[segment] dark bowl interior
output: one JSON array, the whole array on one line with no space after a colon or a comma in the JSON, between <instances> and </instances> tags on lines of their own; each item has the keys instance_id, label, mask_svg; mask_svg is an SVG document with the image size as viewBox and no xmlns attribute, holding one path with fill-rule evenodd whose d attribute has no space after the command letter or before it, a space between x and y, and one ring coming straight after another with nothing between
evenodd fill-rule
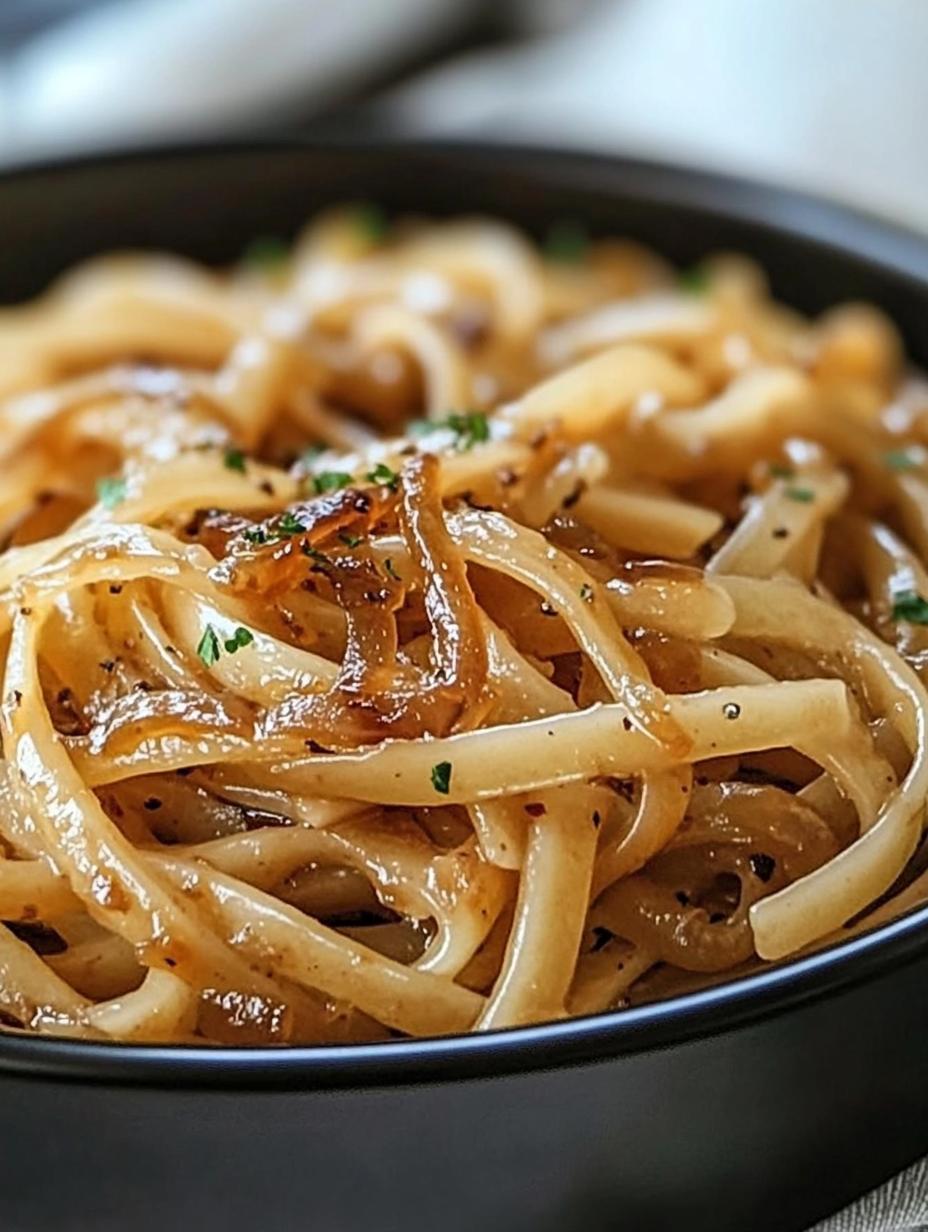
<instances>
[{"instance_id":1,"label":"dark bowl interior","mask_svg":"<svg viewBox=\"0 0 928 1232\"><path fill-rule=\"evenodd\" d=\"M576 1151L583 1121L565 1114L563 1136L538 1145L519 1187L491 1179L494 1209L469 1197L452 1211L424 1201L420 1184L392 1177L402 1191L396 1227L464 1227L479 1216L486 1228L537 1227L538 1202L526 1196L556 1161L570 1173L548 1205L564 1219L543 1227L611 1228L616 1184L633 1187L633 1228L669 1227L684 1216L696 1227L743 1227L742 1215L758 1227L795 1228L928 1148L923 1101L912 1102L858 1175L799 1180L808 1133L794 1134L792 1117L804 1118L840 1152L854 1148L845 1118L898 1097L901 1064L915 1064L914 1050L859 1073L878 1038L879 1007L905 1007L906 1031L924 1028L928 999L911 995L928 966L928 909L920 909L870 935L711 990L631 1011L483 1036L353 1047L258 1050L143 1048L0 1037L0 1092L23 1113L37 1159L44 1160L39 1107L78 1134L91 1110L89 1086L77 1106L58 1079L98 1086L100 1123L81 1148L66 1152L65 1174L76 1176L91 1145L118 1158L149 1138L126 1131L126 1104L116 1105L119 1084L146 1085L151 1117L191 1116L201 1133L223 1138L233 1154L221 1174L234 1185L240 1165L219 1091L202 1098L179 1088L239 1088L259 1122L292 1115L278 1088L308 1093L298 1117L317 1116L322 1088L343 1092L345 1117L384 1117L382 1086L407 1101L398 1115L404 1131L420 1134L439 1091L466 1119L438 1152L453 1187L466 1184L465 1170L493 1167L474 1141L482 1135L505 1154L504 1127L532 1136L511 1106L514 1099L558 1115L556 1089L567 1103L590 1099L594 1123L617 1145L631 1133L638 1172L597 1164L587 1181ZM684 265L720 249L745 251L765 265L777 296L810 313L845 299L874 301L896 321L916 362L928 364L928 245L901 230L825 203L744 182L634 162L539 151L469 147L278 143L158 151L14 171L0 177L0 301L13 302L37 293L59 272L86 256L118 247L170 249L210 262L230 261L257 234L293 235L314 210L345 199L375 200L391 211L495 214L540 234L553 222L575 218L596 233L634 237ZM814 1055L855 1067L860 1104L816 1094L804 1069L805 1090L777 1091L801 1080L790 1068L807 1031L814 1032ZM125 1183L113 1182L126 1201L145 1201L152 1218L198 1217L204 1227L220 1226L202 1188L191 1182L173 1204L127 1162ZM392 1179L368 1167L371 1202L312 1177L325 1228L360 1228ZM688 1057L726 1087L694 1117L699 1132L718 1132L726 1141L662 1147L694 1113ZM33 1192L21 1158L0 1166L0 1188L22 1196L10 1209L12 1226L37 1227L36 1212L51 1212L50 1198ZM730 1179L732 1197L725 1211L704 1219L687 1211L684 1191L659 1179L688 1153L681 1175L693 1193ZM601 1109L596 1074L615 1074L615 1098L649 1102L652 1083L663 1099L650 1130L642 1130L641 1114ZM770 1112L750 1112L750 1099L729 1089L729 1065L752 1065ZM758 1206L769 1186L794 1169L797 1194L781 1201L779 1223ZM332 1124L329 1171L336 1178L353 1143L329 1103ZM733 1158L739 1134L761 1153L780 1143L766 1174ZM856 1014L858 1032L828 1059L827 1035L841 1029ZM244 1226L250 1200L239 1193L222 1226ZM98 1203L93 1222L59 1223L63 1227L117 1227ZM769 1048L779 1049L782 1065L763 1078ZM486 1105L457 1091L495 1091ZM822 1167L832 1159L821 1151L804 1156ZM446 1168L452 1145L460 1152L460 1167ZM500 1125L486 1129L494 1102ZM522 1095L504 1084L522 1078Z\"/></svg>"}]
</instances>

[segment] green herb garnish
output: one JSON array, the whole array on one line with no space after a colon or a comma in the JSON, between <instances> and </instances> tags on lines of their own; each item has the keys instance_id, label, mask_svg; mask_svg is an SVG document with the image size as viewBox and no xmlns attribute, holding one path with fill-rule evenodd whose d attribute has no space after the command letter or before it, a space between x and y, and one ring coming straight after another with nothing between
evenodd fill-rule
<instances>
[{"instance_id":1,"label":"green herb garnish","mask_svg":"<svg viewBox=\"0 0 928 1232\"><path fill-rule=\"evenodd\" d=\"M435 431L444 429L451 430L456 436L455 447L462 452L466 452L476 444L488 441L490 437L490 428L486 413L475 411L450 412L443 420L413 420L408 426L409 433L414 436L423 436Z\"/></svg>"},{"instance_id":2,"label":"green herb garnish","mask_svg":"<svg viewBox=\"0 0 928 1232\"><path fill-rule=\"evenodd\" d=\"M815 494L813 490L808 488L795 486L791 486L784 489L784 495L791 500L802 503L812 503L815 499Z\"/></svg>"},{"instance_id":3,"label":"green herb garnish","mask_svg":"<svg viewBox=\"0 0 928 1232\"><path fill-rule=\"evenodd\" d=\"M892 618L895 622L900 620L922 625L928 625L928 602L916 592L911 590L898 591L893 597Z\"/></svg>"},{"instance_id":4,"label":"green herb garnish","mask_svg":"<svg viewBox=\"0 0 928 1232\"><path fill-rule=\"evenodd\" d=\"M474 444L486 442L489 438L490 434L487 416L481 412L468 411L459 413L451 413L445 422L455 433L457 437L457 447L462 451L466 451L472 448Z\"/></svg>"},{"instance_id":5,"label":"green herb garnish","mask_svg":"<svg viewBox=\"0 0 928 1232\"><path fill-rule=\"evenodd\" d=\"M678 284L681 290L689 294L698 295L704 294L709 288L710 282L708 274L704 267L697 265L680 271L678 277Z\"/></svg>"},{"instance_id":6,"label":"green herb garnish","mask_svg":"<svg viewBox=\"0 0 928 1232\"><path fill-rule=\"evenodd\" d=\"M318 494L340 490L352 483L352 474L338 471L324 471L312 477L314 490Z\"/></svg>"},{"instance_id":7,"label":"green herb garnish","mask_svg":"<svg viewBox=\"0 0 928 1232\"><path fill-rule=\"evenodd\" d=\"M584 602L591 603L594 597L594 593L593 586L589 583L582 583L579 593L581 598Z\"/></svg>"},{"instance_id":8,"label":"green herb garnish","mask_svg":"<svg viewBox=\"0 0 928 1232\"><path fill-rule=\"evenodd\" d=\"M301 455L300 460L303 464L308 466L317 459L320 455L326 451L327 447L324 443L316 442L306 447Z\"/></svg>"},{"instance_id":9,"label":"green herb garnish","mask_svg":"<svg viewBox=\"0 0 928 1232\"><path fill-rule=\"evenodd\" d=\"M257 237L248 244L242 254L241 260L246 265L264 270L275 270L284 264L288 259L290 250L288 245L281 237L270 235Z\"/></svg>"},{"instance_id":10,"label":"green herb garnish","mask_svg":"<svg viewBox=\"0 0 928 1232\"><path fill-rule=\"evenodd\" d=\"M226 468L244 474L246 471L246 461L244 453L240 450L236 448L227 448L224 454L224 464Z\"/></svg>"},{"instance_id":11,"label":"green herb garnish","mask_svg":"<svg viewBox=\"0 0 928 1232\"><path fill-rule=\"evenodd\" d=\"M126 495L126 479L119 477L105 477L97 480L96 489L98 498L105 508L112 510L124 500Z\"/></svg>"},{"instance_id":12,"label":"green herb garnish","mask_svg":"<svg viewBox=\"0 0 928 1232\"><path fill-rule=\"evenodd\" d=\"M289 510L281 514L272 533L278 538L289 537L304 532L307 527Z\"/></svg>"},{"instance_id":13,"label":"green herb garnish","mask_svg":"<svg viewBox=\"0 0 928 1232\"><path fill-rule=\"evenodd\" d=\"M389 229L388 219L383 209L371 202L362 202L353 207L350 212L350 220L361 238L371 244L376 244L381 242L385 239Z\"/></svg>"},{"instance_id":14,"label":"green herb garnish","mask_svg":"<svg viewBox=\"0 0 928 1232\"><path fill-rule=\"evenodd\" d=\"M211 667L219 660L223 646L228 654L233 654L254 642L254 636L247 628L240 626L236 627L231 638L221 641L215 629L212 624L207 624L197 647L197 654L206 667Z\"/></svg>"},{"instance_id":15,"label":"green herb garnish","mask_svg":"<svg viewBox=\"0 0 928 1232\"><path fill-rule=\"evenodd\" d=\"M381 462L376 465L366 476L367 480L372 483L382 484L394 490L395 490L399 482L399 474L393 470L388 466Z\"/></svg>"},{"instance_id":16,"label":"green herb garnish","mask_svg":"<svg viewBox=\"0 0 928 1232\"><path fill-rule=\"evenodd\" d=\"M902 471L917 468L920 464L918 459L907 449L900 449L887 452L883 458L885 465L890 469L896 471Z\"/></svg>"},{"instance_id":17,"label":"green herb garnish","mask_svg":"<svg viewBox=\"0 0 928 1232\"><path fill-rule=\"evenodd\" d=\"M564 220L553 225L549 230L543 245L543 253L547 260L568 264L579 264L587 259L590 249L590 238L585 228L575 221Z\"/></svg>"},{"instance_id":18,"label":"green herb garnish","mask_svg":"<svg viewBox=\"0 0 928 1232\"><path fill-rule=\"evenodd\" d=\"M433 788L437 793L446 795L449 794L451 776L452 772L452 762L444 761L434 765L431 770L431 780Z\"/></svg>"},{"instance_id":19,"label":"green herb garnish","mask_svg":"<svg viewBox=\"0 0 928 1232\"><path fill-rule=\"evenodd\" d=\"M331 562L328 556L308 543L304 541L301 546L301 551L304 556L313 560L322 565L330 566Z\"/></svg>"},{"instance_id":20,"label":"green herb garnish","mask_svg":"<svg viewBox=\"0 0 928 1232\"><path fill-rule=\"evenodd\" d=\"M345 532L339 534L340 541L350 548L354 548L360 545L363 541L363 537L359 535L355 535Z\"/></svg>"},{"instance_id":21,"label":"green herb garnish","mask_svg":"<svg viewBox=\"0 0 928 1232\"><path fill-rule=\"evenodd\" d=\"M269 528L260 526L244 531L243 536L249 543L259 545L275 542L303 533L307 528L291 511L287 510L278 517L276 524Z\"/></svg>"},{"instance_id":22,"label":"green herb garnish","mask_svg":"<svg viewBox=\"0 0 928 1232\"><path fill-rule=\"evenodd\" d=\"M794 477L795 473L793 467L787 464L777 463L771 463L769 466L769 472L772 477L785 479Z\"/></svg>"},{"instance_id":23,"label":"green herb garnish","mask_svg":"<svg viewBox=\"0 0 928 1232\"><path fill-rule=\"evenodd\" d=\"M220 656L220 643L217 633L211 624L207 624L197 648L197 654L206 667L211 667L217 662Z\"/></svg>"},{"instance_id":24,"label":"green herb garnish","mask_svg":"<svg viewBox=\"0 0 928 1232\"><path fill-rule=\"evenodd\" d=\"M223 643L226 651L230 654L235 654L238 650L248 646L254 641L254 636L246 627L238 626L234 631L233 635L230 639L226 639Z\"/></svg>"}]
</instances>

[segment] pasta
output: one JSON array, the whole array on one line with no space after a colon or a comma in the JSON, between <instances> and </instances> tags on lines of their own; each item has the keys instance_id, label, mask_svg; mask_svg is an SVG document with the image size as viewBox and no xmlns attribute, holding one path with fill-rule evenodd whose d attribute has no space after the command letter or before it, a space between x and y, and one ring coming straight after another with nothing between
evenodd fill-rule
<instances>
[{"instance_id":1,"label":"pasta","mask_svg":"<svg viewBox=\"0 0 928 1232\"><path fill-rule=\"evenodd\" d=\"M290 248L265 240L223 272L162 256L105 256L67 275L37 302L0 310L0 741L0 1029L101 1041L242 1045L361 1041L487 1030L604 1011L742 973L840 939L924 900L918 864L928 783L928 384L907 367L894 327L873 307L846 306L809 321L772 300L760 270L744 258L716 257L682 274L634 245L562 229L542 248L502 222L393 220L359 205L317 218Z\"/></svg>"}]
</instances>

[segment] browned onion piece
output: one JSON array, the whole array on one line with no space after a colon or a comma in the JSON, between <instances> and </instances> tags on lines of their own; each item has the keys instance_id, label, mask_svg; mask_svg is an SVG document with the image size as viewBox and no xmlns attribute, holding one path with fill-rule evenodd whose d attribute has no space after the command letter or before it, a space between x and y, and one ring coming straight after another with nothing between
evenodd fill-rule
<instances>
[{"instance_id":1,"label":"browned onion piece","mask_svg":"<svg viewBox=\"0 0 928 1232\"><path fill-rule=\"evenodd\" d=\"M489 663L477 605L462 560L446 531L438 482L439 464L434 456L424 455L411 459L403 469L399 526L416 573L412 580L422 588L424 612L430 631L430 664L425 670L397 661L396 611L404 601L406 584L381 573L371 559L356 555L318 563L347 619L347 647L335 684L327 693L289 698L269 712L263 726L267 735L294 731L328 748L350 748L391 737L415 739L427 734L440 737L478 722L489 699L484 693Z\"/></svg>"},{"instance_id":2,"label":"browned onion piece","mask_svg":"<svg viewBox=\"0 0 928 1232\"><path fill-rule=\"evenodd\" d=\"M753 939L747 915L747 904L743 881L739 904L734 912L717 919L704 907L691 904L670 886L658 883L647 871L622 879L609 888L600 899L598 911L614 934L631 941L659 960L689 971L711 972L724 970L748 959L754 952ZM725 862L737 875L738 857Z\"/></svg>"},{"instance_id":3,"label":"browned onion piece","mask_svg":"<svg viewBox=\"0 0 928 1232\"><path fill-rule=\"evenodd\" d=\"M224 701L208 694L196 694L181 690L152 690L139 689L115 699L94 716L94 723L87 737L75 737L76 741L86 743L91 753L105 752L112 757L131 752L146 740L180 735L188 738L220 731L244 737L251 735L254 724L245 706L234 698Z\"/></svg>"},{"instance_id":4,"label":"browned onion piece","mask_svg":"<svg viewBox=\"0 0 928 1232\"><path fill-rule=\"evenodd\" d=\"M207 515L197 528L197 537L214 555L224 557L213 573L215 579L239 593L260 594L263 599L270 599L299 586L306 576L307 559L339 542L339 535L363 537L379 522L395 519L397 495L387 486L363 489L348 487L290 507L287 511L290 526L298 522L300 528L295 534L287 530L279 514L260 523L226 515Z\"/></svg>"},{"instance_id":5,"label":"browned onion piece","mask_svg":"<svg viewBox=\"0 0 928 1232\"><path fill-rule=\"evenodd\" d=\"M777 856L789 881L802 877L837 854L840 844L826 821L808 804L791 793L771 785L758 785L735 782L723 782L697 786L693 789L687 818L669 844L671 850L709 844L733 844Z\"/></svg>"}]
</instances>

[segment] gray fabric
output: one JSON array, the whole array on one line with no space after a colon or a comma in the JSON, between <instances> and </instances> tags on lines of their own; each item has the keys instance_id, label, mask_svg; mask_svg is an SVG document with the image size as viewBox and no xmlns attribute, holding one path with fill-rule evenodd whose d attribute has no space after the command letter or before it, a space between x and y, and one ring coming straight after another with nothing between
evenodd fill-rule
<instances>
[{"instance_id":1,"label":"gray fabric","mask_svg":"<svg viewBox=\"0 0 928 1232\"><path fill-rule=\"evenodd\" d=\"M928 1232L928 1158L920 1162L838 1214L826 1219L809 1232Z\"/></svg>"}]
</instances>

